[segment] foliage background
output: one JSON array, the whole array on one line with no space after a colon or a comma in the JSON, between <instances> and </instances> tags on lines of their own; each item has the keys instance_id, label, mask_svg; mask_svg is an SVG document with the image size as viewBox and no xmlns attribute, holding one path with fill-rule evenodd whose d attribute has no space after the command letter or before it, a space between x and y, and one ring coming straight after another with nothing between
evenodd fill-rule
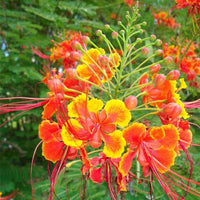
<instances>
[{"instance_id":1,"label":"foliage background","mask_svg":"<svg viewBox=\"0 0 200 200\"><path fill-rule=\"evenodd\" d=\"M0 3L0 43L1 47L0 52L0 97L24 96L33 97L45 97L47 89L41 84L43 67L42 66L44 61L32 53L31 48L32 46L46 53L52 46L51 39L58 41L64 37L65 32L69 30L80 31L90 36L97 44L100 43L95 34L96 29L104 29L104 24L110 24L118 31L117 20L124 20L126 11L131 9L121 0L74 0L69 1L59 0L7 0ZM38 125L41 120L40 114L42 110L41 108L24 113L23 116L16 117L0 128L0 190L5 196L18 188L18 194L15 199L31 199L30 174L30 168L33 152L39 141L38 134ZM158 27L155 23L152 12L165 11L170 12L170 10L176 3L172 0L145 0L139 2L140 8L140 12L142 16L139 20L147 22L146 30L147 34L155 34L165 42L178 37L180 42L194 37L191 33L192 21L187 15L186 9L182 10L173 10L171 14L181 24L181 28L172 30L167 27ZM33 171L34 191L34 199L48 199L49 182L47 172L47 164L41 155L41 149L39 148L35 158ZM78 163L68 169L67 178L68 193L71 199L79 199L80 185L81 181L80 164ZM105 184L99 185L95 185L88 180L86 192L87 199L109 199L108 191ZM125 199L149 199L149 187L145 182L139 185L131 181L130 192ZM194 176L197 181L200 181L200 176L198 171L200 160L199 148L193 148L191 152L195 161L194 170ZM66 199L65 182L64 174L59 180L56 190L57 199ZM182 156L179 160L174 168L181 174L187 174L188 165ZM193 88L184 100L191 100L200 98L199 93ZM0 124L14 117L17 113L0 115ZM156 199L165 199L163 192L157 184L156 187ZM196 139L193 143L199 143L199 129L192 127ZM195 199L195 197L188 196L187 199ZM196 39L197 44L200 39Z\"/></svg>"}]
</instances>

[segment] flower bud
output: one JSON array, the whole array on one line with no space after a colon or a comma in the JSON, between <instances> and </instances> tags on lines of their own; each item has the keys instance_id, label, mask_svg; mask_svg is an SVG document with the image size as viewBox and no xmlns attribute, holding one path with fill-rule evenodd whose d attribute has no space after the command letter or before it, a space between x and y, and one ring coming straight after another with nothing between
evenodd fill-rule
<instances>
[{"instance_id":1,"label":"flower bud","mask_svg":"<svg viewBox=\"0 0 200 200\"><path fill-rule=\"evenodd\" d=\"M101 36L102 35L102 31L101 30L97 30L96 33L97 36Z\"/></svg>"},{"instance_id":2,"label":"flower bud","mask_svg":"<svg viewBox=\"0 0 200 200\"><path fill-rule=\"evenodd\" d=\"M162 45L162 41L159 39L158 38L155 42L156 47L157 46L161 46Z\"/></svg>"},{"instance_id":3,"label":"flower bud","mask_svg":"<svg viewBox=\"0 0 200 200\"><path fill-rule=\"evenodd\" d=\"M111 35L113 39L117 39L118 37L118 33L114 31L114 33L113 31Z\"/></svg>"},{"instance_id":4,"label":"flower bud","mask_svg":"<svg viewBox=\"0 0 200 200\"><path fill-rule=\"evenodd\" d=\"M90 40L91 39L87 36L82 36L81 39L84 44L88 44L88 43Z\"/></svg>"},{"instance_id":5,"label":"flower bud","mask_svg":"<svg viewBox=\"0 0 200 200\"><path fill-rule=\"evenodd\" d=\"M168 57L165 57L165 62L168 64L172 64L173 60L174 59L170 56L166 56Z\"/></svg>"},{"instance_id":6,"label":"flower bud","mask_svg":"<svg viewBox=\"0 0 200 200\"><path fill-rule=\"evenodd\" d=\"M60 79L57 79L56 78L48 80L47 85L47 86L49 89L49 90L53 91L58 92L62 91L63 87L63 84Z\"/></svg>"},{"instance_id":7,"label":"flower bud","mask_svg":"<svg viewBox=\"0 0 200 200\"><path fill-rule=\"evenodd\" d=\"M166 79L164 74L157 74L155 77L154 81L157 87L161 86L165 83Z\"/></svg>"},{"instance_id":8,"label":"flower bud","mask_svg":"<svg viewBox=\"0 0 200 200\"><path fill-rule=\"evenodd\" d=\"M141 51L142 54L146 56L149 52L149 49L146 47L144 47Z\"/></svg>"},{"instance_id":9,"label":"flower bud","mask_svg":"<svg viewBox=\"0 0 200 200\"><path fill-rule=\"evenodd\" d=\"M181 106L176 103L169 103L163 106L163 114L165 114L169 117L174 119L175 118L179 116L181 114L182 110Z\"/></svg>"},{"instance_id":10,"label":"flower bud","mask_svg":"<svg viewBox=\"0 0 200 200\"><path fill-rule=\"evenodd\" d=\"M122 25L122 22L120 21L118 21L118 25Z\"/></svg>"},{"instance_id":11,"label":"flower bud","mask_svg":"<svg viewBox=\"0 0 200 200\"><path fill-rule=\"evenodd\" d=\"M151 41L155 41L156 39L156 35L151 35L151 39L150 37Z\"/></svg>"},{"instance_id":12,"label":"flower bud","mask_svg":"<svg viewBox=\"0 0 200 200\"><path fill-rule=\"evenodd\" d=\"M159 64L157 64L155 65L150 68L150 72L153 73L158 73L159 69L160 71L161 65Z\"/></svg>"},{"instance_id":13,"label":"flower bud","mask_svg":"<svg viewBox=\"0 0 200 200\"><path fill-rule=\"evenodd\" d=\"M167 76L168 79L171 80L177 80L179 78L180 74L181 73L177 70L173 70L169 72Z\"/></svg>"},{"instance_id":14,"label":"flower bud","mask_svg":"<svg viewBox=\"0 0 200 200\"><path fill-rule=\"evenodd\" d=\"M136 41L137 43L141 43L142 41L142 39L141 38L137 38Z\"/></svg>"},{"instance_id":15,"label":"flower bud","mask_svg":"<svg viewBox=\"0 0 200 200\"><path fill-rule=\"evenodd\" d=\"M164 53L164 51L160 49L157 49L159 50L155 50L157 51L155 52L157 56L162 56Z\"/></svg>"},{"instance_id":16,"label":"flower bud","mask_svg":"<svg viewBox=\"0 0 200 200\"><path fill-rule=\"evenodd\" d=\"M137 106L137 98L135 96L131 95L132 96L129 96L126 98L124 102L127 109L132 110Z\"/></svg>"},{"instance_id":17,"label":"flower bud","mask_svg":"<svg viewBox=\"0 0 200 200\"><path fill-rule=\"evenodd\" d=\"M77 41L73 41L72 40L71 45L74 50L80 50L82 48L81 44Z\"/></svg>"},{"instance_id":18,"label":"flower bud","mask_svg":"<svg viewBox=\"0 0 200 200\"><path fill-rule=\"evenodd\" d=\"M120 34L124 35L125 33L125 31L124 30L120 30Z\"/></svg>"},{"instance_id":19,"label":"flower bud","mask_svg":"<svg viewBox=\"0 0 200 200\"><path fill-rule=\"evenodd\" d=\"M110 58L106 56L101 56L100 54L99 58L99 62L103 65L107 65L109 63L110 59Z\"/></svg>"},{"instance_id":20,"label":"flower bud","mask_svg":"<svg viewBox=\"0 0 200 200\"><path fill-rule=\"evenodd\" d=\"M71 59L75 61L80 61L80 60L82 56L81 52L79 51L72 51L70 54Z\"/></svg>"},{"instance_id":21,"label":"flower bud","mask_svg":"<svg viewBox=\"0 0 200 200\"><path fill-rule=\"evenodd\" d=\"M105 24L105 29L108 29L106 30L110 29L110 25L109 24Z\"/></svg>"},{"instance_id":22,"label":"flower bud","mask_svg":"<svg viewBox=\"0 0 200 200\"><path fill-rule=\"evenodd\" d=\"M142 25L146 26L147 24L147 22L145 20L142 24Z\"/></svg>"},{"instance_id":23,"label":"flower bud","mask_svg":"<svg viewBox=\"0 0 200 200\"><path fill-rule=\"evenodd\" d=\"M140 25L136 25L136 29L141 29L141 26Z\"/></svg>"}]
</instances>

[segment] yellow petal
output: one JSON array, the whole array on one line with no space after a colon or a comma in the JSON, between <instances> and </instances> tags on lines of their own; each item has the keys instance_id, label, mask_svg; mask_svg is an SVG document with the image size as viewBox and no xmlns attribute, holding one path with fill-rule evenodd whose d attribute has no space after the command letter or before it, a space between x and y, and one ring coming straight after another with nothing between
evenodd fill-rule
<instances>
[{"instance_id":1,"label":"yellow petal","mask_svg":"<svg viewBox=\"0 0 200 200\"><path fill-rule=\"evenodd\" d=\"M105 104L101 101L103 100L93 98L92 99L88 101L87 106L88 111L91 112L97 113L100 109L101 110L104 105Z\"/></svg>"},{"instance_id":2,"label":"yellow petal","mask_svg":"<svg viewBox=\"0 0 200 200\"><path fill-rule=\"evenodd\" d=\"M185 84L184 78L180 78L179 82L180 80L180 85L179 90L182 89L186 89L187 87L186 82Z\"/></svg>"},{"instance_id":3,"label":"yellow petal","mask_svg":"<svg viewBox=\"0 0 200 200\"><path fill-rule=\"evenodd\" d=\"M88 50L88 52L87 50L83 56L83 60L85 63L92 64L92 63L95 64L97 62L99 55L104 55L105 53L104 49L100 48L94 49L96 48L92 48Z\"/></svg>"},{"instance_id":4,"label":"yellow petal","mask_svg":"<svg viewBox=\"0 0 200 200\"><path fill-rule=\"evenodd\" d=\"M76 139L73 135L68 129L69 128L65 128L69 125L66 124L66 125L67 126L63 125L61 133L62 139L64 143L68 146L78 148L80 148L83 142L81 141L83 140L80 140ZM70 119L72 120L68 120L69 123L74 130L75 131L81 130L79 129L82 128L78 121L74 119Z\"/></svg>"},{"instance_id":5,"label":"yellow petal","mask_svg":"<svg viewBox=\"0 0 200 200\"><path fill-rule=\"evenodd\" d=\"M118 130L108 135L105 135L103 136L105 145L103 150L104 154L108 157L115 158L119 158L124 151L124 148L126 144L125 140L122 135L122 132Z\"/></svg>"},{"instance_id":6,"label":"yellow petal","mask_svg":"<svg viewBox=\"0 0 200 200\"><path fill-rule=\"evenodd\" d=\"M105 106L105 108L104 108L108 116L108 118L112 119L115 123L122 127L126 127L131 119L131 115L130 111L126 108L125 103L120 100L114 99L109 101L108 101Z\"/></svg>"},{"instance_id":7,"label":"yellow petal","mask_svg":"<svg viewBox=\"0 0 200 200\"><path fill-rule=\"evenodd\" d=\"M86 110L86 106L87 98L85 94L82 94L80 95L73 99L73 100L68 106L68 113L69 117L78 117L83 114L84 114Z\"/></svg>"},{"instance_id":8,"label":"yellow petal","mask_svg":"<svg viewBox=\"0 0 200 200\"><path fill-rule=\"evenodd\" d=\"M87 65L85 64L80 64L82 65L78 65L76 70L78 75L82 78L87 79L89 79L91 76L91 71Z\"/></svg>"}]
</instances>

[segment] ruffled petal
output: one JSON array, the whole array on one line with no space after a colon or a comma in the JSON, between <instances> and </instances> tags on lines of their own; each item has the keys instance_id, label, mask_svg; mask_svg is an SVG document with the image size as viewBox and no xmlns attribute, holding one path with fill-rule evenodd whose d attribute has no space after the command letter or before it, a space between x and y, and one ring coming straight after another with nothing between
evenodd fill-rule
<instances>
[{"instance_id":1,"label":"ruffled petal","mask_svg":"<svg viewBox=\"0 0 200 200\"><path fill-rule=\"evenodd\" d=\"M164 138L165 136L165 132L163 128L164 127L154 127L150 129L149 133L152 139L156 140L160 140Z\"/></svg>"},{"instance_id":2,"label":"ruffled petal","mask_svg":"<svg viewBox=\"0 0 200 200\"><path fill-rule=\"evenodd\" d=\"M158 150L154 150L149 152L151 155L157 168L160 173L164 173L168 171L170 168L170 167L174 165L174 162L177 154L176 153L174 150L166 149L167 148L162 148Z\"/></svg>"},{"instance_id":3,"label":"ruffled petal","mask_svg":"<svg viewBox=\"0 0 200 200\"><path fill-rule=\"evenodd\" d=\"M127 126L131 119L131 115L130 111L126 108L125 103L120 100L113 99L113 100L108 101L105 106L105 110L109 119L113 119L111 120L120 126L123 127Z\"/></svg>"},{"instance_id":4,"label":"ruffled petal","mask_svg":"<svg viewBox=\"0 0 200 200\"><path fill-rule=\"evenodd\" d=\"M122 132L120 131L116 131L108 135L104 134L103 136L105 144L103 151L104 154L108 157L115 158L119 158L124 151L124 146L125 148L126 143L122 135Z\"/></svg>"},{"instance_id":5,"label":"ruffled petal","mask_svg":"<svg viewBox=\"0 0 200 200\"><path fill-rule=\"evenodd\" d=\"M144 124L135 122L136 123L134 123L125 129L123 131L123 136L125 139L127 143L131 143L134 147L137 147L145 136L146 134L146 126Z\"/></svg>"},{"instance_id":6,"label":"ruffled petal","mask_svg":"<svg viewBox=\"0 0 200 200\"><path fill-rule=\"evenodd\" d=\"M91 64L95 64L95 61L96 63L100 55L104 55L105 53L104 49L100 48L96 49L94 48L89 49L83 56L83 59L85 63Z\"/></svg>"},{"instance_id":7,"label":"ruffled petal","mask_svg":"<svg viewBox=\"0 0 200 200\"><path fill-rule=\"evenodd\" d=\"M56 122L52 122L52 123L48 120L43 120L41 124L39 126L39 138L46 142L55 141L59 141L59 138L61 138L60 132L61 130Z\"/></svg>"},{"instance_id":8,"label":"ruffled petal","mask_svg":"<svg viewBox=\"0 0 200 200\"><path fill-rule=\"evenodd\" d=\"M161 144L166 148L173 149L177 146L179 138L179 133L177 129L174 125L170 124L168 125L163 125L162 128L164 129L165 133L165 137L161 140L160 141Z\"/></svg>"},{"instance_id":9,"label":"ruffled petal","mask_svg":"<svg viewBox=\"0 0 200 200\"><path fill-rule=\"evenodd\" d=\"M63 142L57 142L54 141L50 142L43 142L42 145L42 154L45 158L45 159L53 162L54 163L60 160L61 160L62 156L63 156L64 150L63 151L65 144L64 146Z\"/></svg>"},{"instance_id":10,"label":"ruffled petal","mask_svg":"<svg viewBox=\"0 0 200 200\"><path fill-rule=\"evenodd\" d=\"M103 100L93 98L87 102L87 108L89 112L93 112L96 113L100 110L101 110L104 105L105 104L101 101Z\"/></svg>"},{"instance_id":11,"label":"ruffled petal","mask_svg":"<svg viewBox=\"0 0 200 200\"><path fill-rule=\"evenodd\" d=\"M92 72L89 67L85 64L80 64L82 65L78 65L76 70L78 75L82 78L87 79L88 79L92 76Z\"/></svg>"},{"instance_id":12,"label":"ruffled petal","mask_svg":"<svg viewBox=\"0 0 200 200\"><path fill-rule=\"evenodd\" d=\"M179 131L180 135L180 141L183 146L184 144L184 146L186 149L189 148L192 141L192 132L188 129L182 130L184 129L180 129ZM182 150L181 144L180 146L179 144L179 149Z\"/></svg>"}]
</instances>

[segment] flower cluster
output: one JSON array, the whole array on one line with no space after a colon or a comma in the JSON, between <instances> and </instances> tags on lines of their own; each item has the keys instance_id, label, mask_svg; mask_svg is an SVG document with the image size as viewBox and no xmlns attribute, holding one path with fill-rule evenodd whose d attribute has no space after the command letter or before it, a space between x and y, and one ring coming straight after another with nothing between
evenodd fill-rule
<instances>
[{"instance_id":1,"label":"flower cluster","mask_svg":"<svg viewBox=\"0 0 200 200\"><path fill-rule=\"evenodd\" d=\"M189 13L195 14L199 14L200 12L200 4L199 0L175 0L176 4L175 8L176 7L178 9L184 8L188 7L188 13L191 14Z\"/></svg>"},{"instance_id":2,"label":"flower cluster","mask_svg":"<svg viewBox=\"0 0 200 200\"><path fill-rule=\"evenodd\" d=\"M155 13L153 14L155 21L156 19L156 24L159 25L167 26L172 29L176 28L180 26L180 24L176 23L175 19L172 17L168 16L168 13L163 11L164 12Z\"/></svg>"},{"instance_id":3,"label":"flower cluster","mask_svg":"<svg viewBox=\"0 0 200 200\"><path fill-rule=\"evenodd\" d=\"M82 161L81 173L96 183L107 182L111 199L117 199L117 194L128 189L127 185L134 177L139 181L141 177L150 177L150 184L152 188L152 174L156 177L169 199L181 199L181 195L173 189L172 184L176 185L188 192L200 196L199 192L179 180L180 176L171 170L177 157L183 152L188 156L188 149L192 143L192 134L188 120L189 116L178 92L186 87L184 79L179 77L180 73L176 70L172 70L166 75L158 72L164 63L169 63L169 56L160 61L160 50L156 50L149 56L149 46L154 49L156 45L161 45L161 41L156 39L155 35L150 36L142 39L134 36L145 32L140 28L147 23L135 24L138 14L137 8L132 14L127 13L127 27L121 22L117 23L124 29L119 32L114 31L109 25L105 25L112 33L112 37L117 43L112 43L102 31L98 30L97 34L105 44L103 48L98 47L87 37L77 33L54 46L51 50L51 55L47 56L34 49L35 53L44 59L48 59L55 65L62 66L62 72L54 68L49 70L43 80L49 91L41 103L24 105L20 103L1 105L2 113L20 110L28 110L43 105L42 120L39 126L39 137L42 142L42 154L46 160L55 163L55 167L50 177L51 187L49 199L52 199L55 184L60 170L75 159ZM137 164L137 173L133 174L134 158ZM181 177L185 182L199 184L189 179ZM139 172L142 167L142 174ZM99 156L94 153L99 152Z\"/></svg>"},{"instance_id":4,"label":"flower cluster","mask_svg":"<svg viewBox=\"0 0 200 200\"><path fill-rule=\"evenodd\" d=\"M174 63L181 72L185 74L190 86L198 88L200 88L199 82L200 68L200 59L197 55L195 51L196 50L195 45L192 41L192 44L191 41L187 47L186 46L180 47L180 45L170 45L167 43L164 44L163 47L164 54L163 55L164 57L171 56L173 57L173 61Z\"/></svg>"}]
</instances>

